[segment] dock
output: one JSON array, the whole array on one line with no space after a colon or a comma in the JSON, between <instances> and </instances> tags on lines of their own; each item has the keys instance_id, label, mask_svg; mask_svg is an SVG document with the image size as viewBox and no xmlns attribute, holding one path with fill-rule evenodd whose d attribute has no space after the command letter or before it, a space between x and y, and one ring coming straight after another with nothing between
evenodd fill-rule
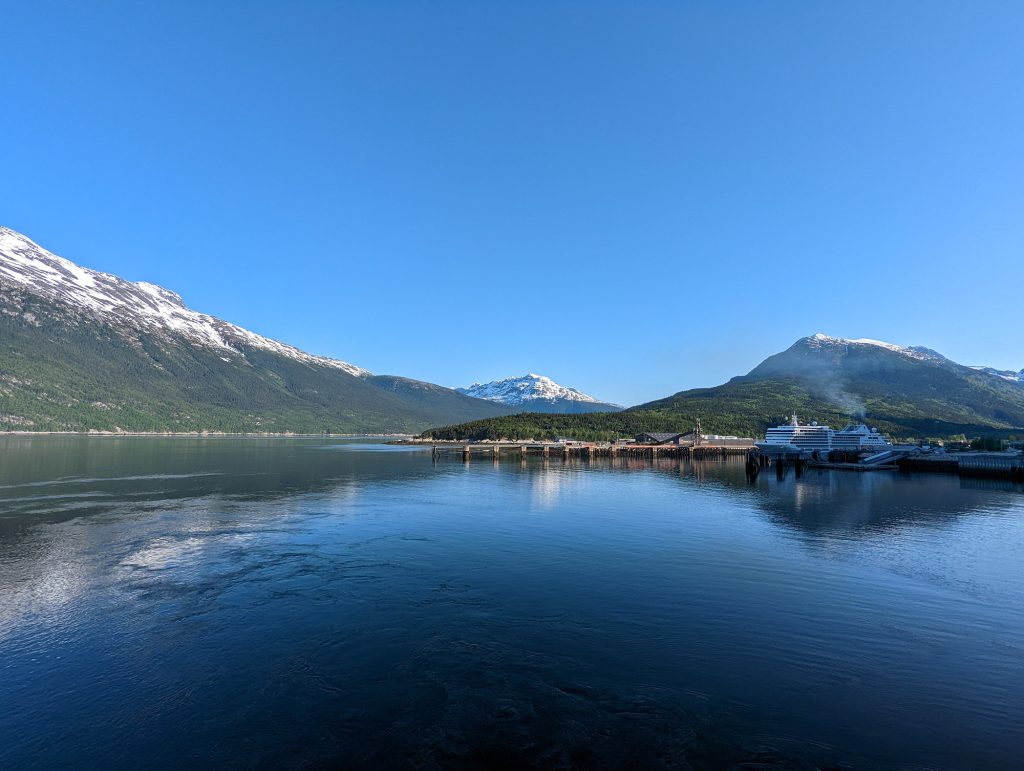
<instances>
[{"instance_id":1,"label":"dock","mask_svg":"<svg viewBox=\"0 0 1024 771\"><path fill-rule=\"evenodd\" d=\"M828 469L862 472L876 471L929 472L956 474L963 477L1006 479L1016 482L1024 482L1024 454L1010 452L996 453L974 452L950 453L927 453L914 446L896 446L875 454L857 459L854 453L825 453L821 455L808 453L767 454L759 450L752 450L748 456L747 463L748 473L756 474L762 469L774 466L778 474L784 474L786 467L793 466L799 475L803 468Z\"/></svg>"},{"instance_id":2,"label":"dock","mask_svg":"<svg viewBox=\"0 0 1024 771\"><path fill-rule=\"evenodd\" d=\"M1005 452L999 453L971 452L925 455L911 455L898 461L899 468L904 471L920 471L954 473L964 477L1007 479L1016 482L1024 482L1024 454Z\"/></svg>"},{"instance_id":3,"label":"dock","mask_svg":"<svg viewBox=\"0 0 1024 771\"><path fill-rule=\"evenodd\" d=\"M772 468L781 479L791 467L799 478L807 468L861 472L882 471L951 473L964 477L1007 479L1016 482L1024 482L1024 454L971 452L955 453L927 453L914 446L896 446L867 457L858 458L856 453L826 453L822 455L808 452L766 453L754 447L701 444L668 444L560 442L444 442L430 442L432 460L456 456L467 462L473 459L517 459L524 462L529 456L550 459L582 459L613 458L710 460L738 456L745 457L748 476L755 477L763 470Z\"/></svg>"},{"instance_id":4,"label":"dock","mask_svg":"<svg viewBox=\"0 0 1024 771\"><path fill-rule=\"evenodd\" d=\"M705 459L747 455L749 448L706 445L675 445L584 443L488 442L447 442L432 444L432 456L435 460L444 455L459 454L465 461L475 457L489 457L493 459L512 456L522 459L532 456L547 458L581 459L627 457Z\"/></svg>"}]
</instances>

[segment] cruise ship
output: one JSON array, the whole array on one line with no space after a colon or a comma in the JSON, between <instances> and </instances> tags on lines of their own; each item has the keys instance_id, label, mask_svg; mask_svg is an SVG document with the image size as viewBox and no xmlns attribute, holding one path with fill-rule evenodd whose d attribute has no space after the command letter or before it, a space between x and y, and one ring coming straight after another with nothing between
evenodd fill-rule
<instances>
[{"instance_id":1,"label":"cruise ship","mask_svg":"<svg viewBox=\"0 0 1024 771\"><path fill-rule=\"evenodd\" d=\"M757 447L763 452L771 454L806 452L826 453L832 450L850 451L867 450L880 450L892 445L875 429L869 429L865 424L849 424L840 431L835 431L828 426L820 425L815 422L805 425L799 423L797 416L793 414L789 424L767 429L765 441L756 443Z\"/></svg>"},{"instance_id":2,"label":"cruise ship","mask_svg":"<svg viewBox=\"0 0 1024 771\"><path fill-rule=\"evenodd\" d=\"M831 450L835 432L831 427L819 425L815 421L808 425L801 425L794 412L789 424L767 429L765 441L756 443L757 448L763 452L771 454L806 452L827 452Z\"/></svg>"},{"instance_id":3,"label":"cruise ship","mask_svg":"<svg viewBox=\"0 0 1024 771\"><path fill-rule=\"evenodd\" d=\"M849 424L840 431L833 433L832 450L839 450L856 451L861 449L878 451L887 447L891 447L891 443L874 428L869 429L865 424Z\"/></svg>"}]
</instances>

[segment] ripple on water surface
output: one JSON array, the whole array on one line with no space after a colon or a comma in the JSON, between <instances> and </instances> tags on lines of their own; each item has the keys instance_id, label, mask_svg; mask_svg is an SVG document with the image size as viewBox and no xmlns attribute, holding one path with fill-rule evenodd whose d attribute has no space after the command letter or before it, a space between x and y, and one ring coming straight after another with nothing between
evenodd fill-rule
<instances>
[{"instance_id":1,"label":"ripple on water surface","mask_svg":"<svg viewBox=\"0 0 1024 771\"><path fill-rule=\"evenodd\" d=\"M36 438L5 446L0 478L0 703L20 705L0 715L0 765L9 767L182 765L424 767L726 767L743 763L784 766L1011 768L1020 758L1024 691L1024 494L1010 486L962 485L957 478L824 473L747 483L741 464L503 462L431 460L430 454L319 439L156 438Z\"/></svg>"}]
</instances>

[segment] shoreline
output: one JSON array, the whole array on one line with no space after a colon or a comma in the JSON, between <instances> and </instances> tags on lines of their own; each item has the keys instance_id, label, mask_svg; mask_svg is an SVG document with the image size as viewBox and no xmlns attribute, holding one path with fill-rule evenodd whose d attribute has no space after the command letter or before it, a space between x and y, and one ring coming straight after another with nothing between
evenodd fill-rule
<instances>
[{"instance_id":1,"label":"shoreline","mask_svg":"<svg viewBox=\"0 0 1024 771\"><path fill-rule=\"evenodd\" d=\"M346 438L414 438L417 434L395 433L356 433L350 434L330 433L258 432L218 432L210 431L176 432L108 431L90 430L88 431L0 431L0 436L79 436L102 437L144 437L167 436L194 437L271 437Z\"/></svg>"}]
</instances>

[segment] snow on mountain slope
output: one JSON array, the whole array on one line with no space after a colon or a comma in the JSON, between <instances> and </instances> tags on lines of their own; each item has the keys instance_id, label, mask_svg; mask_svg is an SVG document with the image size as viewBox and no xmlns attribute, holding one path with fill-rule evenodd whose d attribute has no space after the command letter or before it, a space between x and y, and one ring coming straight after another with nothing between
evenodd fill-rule
<instances>
[{"instance_id":1,"label":"snow on mountain slope","mask_svg":"<svg viewBox=\"0 0 1024 771\"><path fill-rule=\"evenodd\" d=\"M346 362L326 357L311 355L291 346L262 336L243 328L188 308L180 296L164 288L145 282L130 282L113 275L90 270L49 252L23 235L5 227L0 227L0 284L20 285L33 294L97 317L113 325L161 332L183 338L191 344L243 354L240 346L262 349L306 363L339 369L355 376L369 376L369 372Z\"/></svg>"},{"instance_id":2,"label":"snow on mountain slope","mask_svg":"<svg viewBox=\"0 0 1024 771\"><path fill-rule=\"evenodd\" d=\"M600 400L594 398L575 389L557 384L550 378L532 373L519 377L514 377L487 383L475 383L467 388L456 388L458 392L471 396L510 405L521 405L539 401L552 402L574 402L602 404Z\"/></svg>"},{"instance_id":3,"label":"snow on mountain slope","mask_svg":"<svg viewBox=\"0 0 1024 771\"><path fill-rule=\"evenodd\" d=\"M849 339L832 337L822 333L818 333L810 337L804 339L811 347L822 348L830 346L870 346L882 348L914 359L942 364L956 365L951 360L935 351L922 346L904 346L866 338L856 339ZM1024 369L1019 371L1005 370L999 370L988 366L976 365L968 368L1024 386Z\"/></svg>"},{"instance_id":4,"label":"snow on mountain slope","mask_svg":"<svg viewBox=\"0 0 1024 771\"><path fill-rule=\"evenodd\" d=\"M850 339L829 336L819 332L812 336L804 339L810 346L821 348L831 346L869 346L884 349L923 361L945 362L949 360L935 351L921 346L904 346L868 338Z\"/></svg>"},{"instance_id":5,"label":"snow on mountain slope","mask_svg":"<svg viewBox=\"0 0 1024 771\"><path fill-rule=\"evenodd\" d=\"M1010 370L998 370L994 368L985 366L973 366L970 368L982 372L996 376L1008 381L1024 386L1024 368L1018 372Z\"/></svg>"}]
</instances>

